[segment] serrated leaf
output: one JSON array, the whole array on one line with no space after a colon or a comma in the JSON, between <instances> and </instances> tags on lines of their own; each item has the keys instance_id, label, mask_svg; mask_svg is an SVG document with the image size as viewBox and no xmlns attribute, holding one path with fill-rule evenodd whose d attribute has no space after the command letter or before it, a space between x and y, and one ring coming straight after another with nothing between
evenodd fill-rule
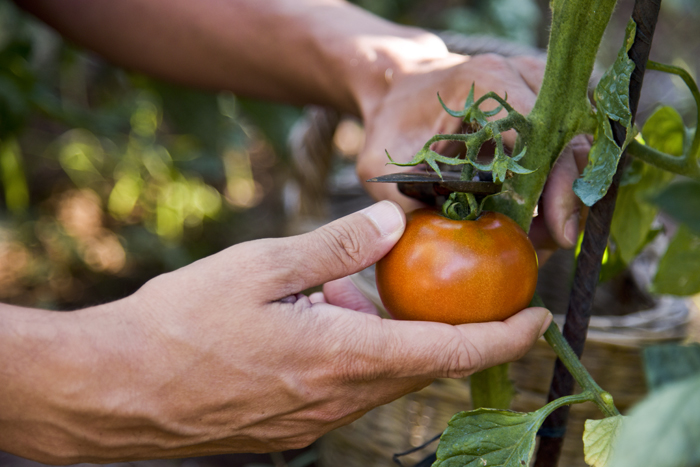
<instances>
[{"instance_id":1,"label":"serrated leaf","mask_svg":"<svg viewBox=\"0 0 700 467\"><path fill-rule=\"evenodd\" d=\"M662 152L676 156L682 156L685 144L686 130L682 118L678 112L672 107L664 106L656 110L646 121L642 129L642 135L647 145Z\"/></svg>"},{"instance_id":2,"label":"serrated leaf","mask_svg":"<svg viewBox=\"0 0 700 467\"><path fill-rule=\"evenodd\" d=\"M696 235L685 225L681 225L668 247L666 252L660 261L657 272L652 283L652 292L684 296L700 293L700 236Z\"/></svg>"},{"instance_id":3,"label":"serrated leaf","mask_svg":"<svg viewBox=\"0 0 700 467\"><path fill-rule=\"evenodd\" d=\"M693 376L700 373L700 344L683 345L675 343L670 344L664 344L647 347L643 350L643 357L647 386L652 391L656 391L667 385Z\"/></svg>"},{"instance_id":4,"label":"serrated leaf","mask_svg":"<svg viewBox=\"0 0 700 467\"><path fill-rule=\"evenodd\" d=\"M617 168L618 162L625 147L633 137L633 132L631 123L632 117L629 107L629 83L635 64L627 55L636 31L636 24L631 19L626 28L625 43L619 52L616 60L603 76L596 88L594 94L597 106L597 118L598 124L595 141L589 153L589 161L581 177L574 182L574 191L587 206L591 206L606 194ZM610 120L618 121L627 130L626 139L622 146L618 145L614 138Z\"/></svg>"},{"instance_id":5,"label":"serrated leaf","mask_svg":"<svg viewBox=\"0 0 700 467\"><path fill-rule=\"evenodd\" d=\"M676 220L686 225L697 234L700 234L700 183L688 180L675 183L669 186L654 199L654 202L664 211L670 215Z\"/></svg>"},{"instance_id":6,"label":"serrated leaf","mask_svg":"<svg viewBox=\"0 0 700 467\"><path fill-rule=\"evenodd\" d=\"M584 445L584 460L589 466L596 467L607 467L612 457L613 448L623 423L623 416L618 415L600 420L586 420L584 427L583 441Z\"/></svg>"},{"instance_id":7,"label":"serrated leaf","mask_svg":"<svg viewBox=\"0 0 700 467\"><path fill-rule=\"evenodd\" d=\"M666 467L694 467L700 465L700 375L672 384L654 393L634 408L626 419L615 447L610 467L638 467L643 466Z\"/></svg>"},{"instance_id":8,"label":"serrated leaf","mask_svg":"<svg viewBox=\"0 0 700 467\"><path fill-rule=\"evenodd\" d=\"M518 467L527 466L534 450L537 430L548 414L541 409L535 412L525 413L502 410L481 408L472 411L458 413L450 421L448 427L442 435L437 452L437 460L432 467L463 467L468 466L481 467L493 465L507 467Z\"/></svg>"},{"instance_id":9,"label":"serrated leaf","mask_svg":"<svg viewBox=\"0 0 700 467\"><path fill-rule=\"evenodd\" d=\"M649 235L654 220L659 210L658 206L650 201L673 179L673 174L647 164L642 164L637 175L637 182L620 187L611 226L611 235L621 257L624 262L629 263L654 236Z\"/></svg>"}]
</instances>

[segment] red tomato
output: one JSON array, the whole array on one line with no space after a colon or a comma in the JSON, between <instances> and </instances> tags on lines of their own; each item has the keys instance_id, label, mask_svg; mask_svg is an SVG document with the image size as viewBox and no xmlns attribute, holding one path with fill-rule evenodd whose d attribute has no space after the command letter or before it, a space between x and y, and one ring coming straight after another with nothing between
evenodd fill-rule
<instances>
[{"instance_id":1,"label":"red tomato","mask_svg":"<svg viewBox=\"0 0 700 467\"><path fill-rule=\"evenodd\" d=\"M408 215L405 232L397 244L376 266L376 278L379 294L386 309L395 319L431 321L458 324L504 320L526 307L534 295L538 272L538 263L535 251L525 232L511 218L496 212L484 212L475 221L454 221L431 209L421 209Z\"/></svg>"}]
</instances>

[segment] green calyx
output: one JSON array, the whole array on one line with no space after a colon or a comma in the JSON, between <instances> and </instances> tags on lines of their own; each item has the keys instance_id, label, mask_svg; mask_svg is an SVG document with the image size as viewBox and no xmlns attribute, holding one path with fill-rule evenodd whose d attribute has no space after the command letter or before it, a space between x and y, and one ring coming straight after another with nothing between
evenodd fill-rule
<instances>
[{"instance_id":1,"label":"green calyx","mask_svg":"<svg viewBox=\"0 0 700 467\"><path fill-rule=\"evenodd\" d=\"M467 165L484 172L492 172L494 183L501 183L514 174L528 174L534 171L521 166L517 163L526 154L526 148L522 147L519 153L515 156L511 157L506 154L501 135L504 131L515 129L519 134L524 135L529 134L530 124L524 116L516 111L507 103L506 98L502 98L492 91L474 101L474 83L471 88L463 110L457 111L448 108L438 94L438 99L446 112L451 115L479 128L476 132L468 134L446 134L436 135L426 142L409 163L396 163L387 152L390 163L399 166L414 166L424 162L442 178L442 174L438 163L455 166L460 165ZM467 150L466 157L462 159L444 156L430 149L431 145L440 141L455 141L465 143ZM476 161L480 149L488 140L494 140L497 146L495 155L492 161L487 164L481 164ZM500 105L496 108L491 110L483 110L479 107L488 100L494 100ZM487 117L493 117L504 109L508 111L508 115L500 120L488 121Z\"/></svg>"},{"instance_id":2,"label":"green calyx","mask_svg":"<svg viewBox=\"0 0 700 467\"><path fill-rule=\"evenodd\" d=\"M481 214L481 206L476 201L475 196L471 193L464 193L452 192L441 208L444 216L454 220L474 220Z\"/></svg>"}]
</instances>

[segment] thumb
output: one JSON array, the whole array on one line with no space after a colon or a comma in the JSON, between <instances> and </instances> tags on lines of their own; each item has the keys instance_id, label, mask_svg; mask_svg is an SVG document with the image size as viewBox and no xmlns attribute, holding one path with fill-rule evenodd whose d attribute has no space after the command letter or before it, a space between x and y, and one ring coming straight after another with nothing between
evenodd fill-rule
<instances>
[{"instance_id":1,"label":"thumb","mask_svg":"<svg viewBox=\"0 0 700 467\"><path fill-rule=\"evenodd\" d=\"M307 234L280 240L269 240L266 256L274 259L276 266L269 270L268 284L277 284L276 290L268 291L278 298L284 297L360 271L373 264L383 257L396 243L403 233L405 225L405 215L398 205L390 201L381 201L359 212L346 216Z\"/></svg>"}]
</instances>

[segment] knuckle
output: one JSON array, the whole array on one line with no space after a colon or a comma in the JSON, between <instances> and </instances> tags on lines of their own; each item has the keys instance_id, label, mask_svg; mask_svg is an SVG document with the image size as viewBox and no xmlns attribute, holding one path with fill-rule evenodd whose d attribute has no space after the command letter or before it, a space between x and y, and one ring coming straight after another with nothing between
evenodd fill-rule
<instances>
[{"instance_id":1,"label":"knuckle","mask_svg":"<svg viewBox=\"0 0 700 467\"><path fill-rule=\"evenodd\" d=\"M448 343L452 349L446 359L446 365L445 372L449 378L460 378L471 374L483 366L483 356L477 346L460 335L453 337L453 342Z\"/></svg>"},{"instance_id":2,"label":"knuckle","mask_svg":"<svg viewBox=\"0 0 700 467\"><path fill-rule=\"evenodd\" d=\"M347 267L356 267L362 264L363 250L359 229L354 225L350 223L344 223L342 224L332 224L318 231L319 236L327 248L327 250L331 255L332 260L338 262Z\"/></svg>"},{"instance_id":3,"label":"knuckle","mask_svg":"<svg viewBox=\"0 0 700 467\"><path fill-rule=\"evenodd\" d=\"M537 70L541 69L543 70L545 66L545 62L541 59L537 57L533 56L523 55L524 56L519 56L515 58L521 65L527 68Z\"/></svg>"},{"instance_id":4,"label":"knuckle","mask_svg":"<svg viewBox=\"0 0 700 467\"><path fill-rule=\"evenodd\" d=\"M487 53L474 56L472 59L477 61L479 65L485 67L491 71L496 72L511 71L512 67L506 58L501 55L493 53Z\"/></svg>"},{"instance_id":5,"label":"knuckle","mask_svg":"<svg viewBox=\"0 0 700 467\"><path fill-rule=\"evenodd\" d=\"M384 371L383 365L378 364L377 355L382 361L386 356L386 340L376 338L372 328L366 323L361 325L347 323L347 332L342 332L343 338L333 359L335 372L341 384L350 384L373 381L387 376Z\"/></svg>"}]
</instances>

